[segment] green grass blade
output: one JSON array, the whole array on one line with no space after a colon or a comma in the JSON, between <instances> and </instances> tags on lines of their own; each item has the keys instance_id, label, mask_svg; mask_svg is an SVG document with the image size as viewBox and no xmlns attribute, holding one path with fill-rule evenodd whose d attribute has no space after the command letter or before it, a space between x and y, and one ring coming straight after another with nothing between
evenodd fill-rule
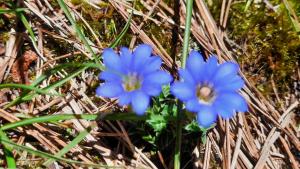
<instances>
[{"instance_id":1,"label":"green grass blade","mask_svg":"<svg viewBox=\"0 0 300 169\"><path fill-rule=\"evenodd\" d=\"M300 37L300 23L297 17L295 10L291 7L290 3L286 0L283 0L283 3L287 12L289 18L292 23L295 30L298 34L299 39Z\"/></svg>"},{"instance_id":2,"label":"green grass blade","mask_svg":"<svg viewBox=\"0 0 300 169\"><path fill-rule=\"evenodd\" d=\"M245 13L249 8L253 1L254 0L247 0L244 10Z\"/></svg>"},{"instance_id":3,"label":"green grass blade","mask_svg":"<svg viewBox=\"0 0 300 169\"><path fill-rule=\"evenodd\" d=\"M20 84L0 84L0 89L7 88L20 88L22 89L34 91L38 93L38 94L42 94L54 96L63 96L60 94L53 94L41 89L28 85Z\"/></svg>"},{"instance_id":4,"label":"green grass blade","mask_svg":"<svg viewBox=\"0 0 300 169\"><path fill-rule=\"evenodd\" d=\"M127 22L121 32L109 47L112 48L116 47L119 43L120 41L126 33L127 32L129 27L130 27L131 22L133 13L133 9L129 17Z\"/></svg>"},{"instance_id":5,"label":"green grass blade","mask_svg":"<svg viewBox=\"0 0 300 169\"><path fill-rule=\"evenodd\" d=\"M84 44L88 50L90 52L97 63L100 64L100 61L99 63L98 59L95 54L88 42L88 41L77 24L76 23L75 19L72 16L67 6L64 2L63 0L57 0L61 8L64 12L66 16L71 23L76 32L80 39Z\"/></svg>"},{"instance_id":6,"label":"green grass blade","mask_svg":"<svg viewBox=\"0 0 300 169\"><path fill-rule=\"evenodd\" d=\"M46 91L48 91L55 88L60 86L67 82L78 75L83 71L87 69L87 67L83 67L73 73L67 76L61 80L58 81L44 88L42 88Z\"/></svg>"},{"instance_id":7,"label":"green grass blade","mask_svg":"<svg viewBox=\"0 0 300 169\"><path fill-rule=\"evenodd\" d=\"M27 8L23 8L11 9L4 9L0 8L0 14L12 13L19 12L25 12L23 11L27 10Z\"/></svg>"},{"instance_id":8,"label":"green grass blade","mask_svg":"<svg viewBox=\"0 0 300 169\"><path fill-rule=\"evenodd\" d=\"M90 62L86 62L88 63L71 63L61 64L47 71L46 70L46 74L43 74L34 81L32 83L30 86L33 87L39 84L48 77L52 75L65 68L72 67L81 67L81 69L79 69L79 73L77 70L74 75L71 74L72 77L71 78L76 76L88 68L96 68L102 70L104 70L104 68L101 64L97 64ZM25 91L22 95L18 97L13 101L6 105L5 106L4 108L7 108L15 105L22 102L31 100L35 95ZM71 79L69 78L66 80L62 79L64 83L69 80ZM47 88L47 89L52 86L51 85L47 87L42 89L43 90ZM48 91L49 90L45 91L48 92ZM56 86L57 88L57 83Z\"/></svg>"},{"instance_id":9,"label":"green grass blade","mask_svg":"<svg viewBox=\"0 0 300 169\"><path fill-rule=\"evenodd\" d=\"M48 92L49 92L49 90L53 89L62 85L74 77L78 75L83 71L87 69L87 67L83 67L78 70L67 76L59 81L56 82L42 89L43 91ZM4 106L4 108L7 108L22 102L29 101L33 99L37 94L28 93L28 94L23 95L15 99L15 100Z\"/></svg>"},{"instance_id":10,"label":"green grass blade","mask_svg":"<svg viewBox=\"0 0 300 169\"><path fill-rule=\"evenodd\" d=\"M38 117L30 118L22 120L7 124L1 127L0 129L4 131L5 130L11 129L23 126L30 125L34 123L40 123L56 121L64 120L77 119L93 120L97 119L98 115L92 114L83 114L79 115L75 114L61 114L59 115L50 115Z\"/></svg>"},{"instance_id":11,"label":"green grass blade","mask_svg":"<svg viewBox=\"0 0 300 169\"><path fill-rule=\"evenodd\" d=\"M6 146L10 146L17 150L27 151L27 152L44 158L51 159L67 163L76 164L83 166L91 167L106 168L118 168L116 167L112 167L105 165L89 163L86 163L78 161L68 159L60 157L57 157L48 153L42 152L43 151L34 150L30 148L25 146L19 145L7 139L1 137L0 139L1 143L5 145Z\"/></svg>"},{"instance_id":12,"label":"green grass blade","mask_svg":"<svg viewBox=\"0 0 300 169\"><path fill-rule=\"evenodd\" d=\"M75 63L68 63L60 64L57 66L55 66L55 67L45 71L45 73L40 76L34 81L31 84L31 86L35 86L39 84L48 77L51 77L49 76L53 75L59 71L66 68L84 67L89 68L96 68L102 70L104 70L104 66L97 64L96 64L92 62L83 63L79 63L73 62ZM86 69L80 69L83 71Z\"/></svg>"},{"instance_id":13,"label":"green grass blade","mask_svg":"<svg viewBox=\"0 0 300 169\"><path fill-rule=\"evenodd\" d=\"M6 135L1 129L0 131L0 143L3 144L3 149L6 160L7 166L8 168L12 168L12 169L16 168L16 164L15 160L13 156L12 149L13 151L12 147L6 145L1 142L2 138L8 140L10 139L6 136Z\"/></svg>"},{"instance_id":14,"label":"green grass blade","mask_svg":"<svg viewBox=\"0 0 300 169\"><path fill-rule=\"evenodd\" d=\"M30 37L33 43L33 46L34 44L36 48L37 47L36 40L34 33L28 21L25 16L22 12L17 12L17 15L21 20L29 34Z\"/></svg>"},{"instance_id":15,"label":"green grass blade","mask_svg":"<svg viewBox=\"0 0 300 169\"><path fill-rule=\"evenodd\" d=\"M13 129L19 127L33 124L34 123L41 123L58 121L63 120L77 119L94 120L120 120L135 121L146 120L147 118L147 116L137 116L136 114L132 113L119 113L117 114L111 114L102 116L102 117L96 114L65 114L53 115L49 115L37 117L30 118L18 121L4 125L0 128L0 130L4 131L9 129Z\"/></svg>"},{"instance_id":16,"label":"green grass blade","mask_svg":"<svg viewBox=\"0 0 300 169\"><path fill-rule=\"evenodd\" d=\"M72 63L67 63L61 64L55 67L54 69L60 69L60 70L64 68L67 68L72 67L70 68L80 67L95 68L102 70L104 70L104 66L96 63L91 62L81 63L74 62Z\"/></svg>"},{"instance_id":17,"label":"green grass blade","mask_svg":"<svg viewBox=\"0 0 300 169\"><path fill-rule=\"evenodd\" d=\"M89 131L88 130L84 130L80 132L78 136L74 139L66 146L62 149L56 154L55 155L56 157L60 157L67 153L68 152L74 147L80 143L89 133ZM43 162L43 165L48 167L49 165L55 161L56 160L51 159L47 160L44 164Z\"/></svg>"}]
</instances>

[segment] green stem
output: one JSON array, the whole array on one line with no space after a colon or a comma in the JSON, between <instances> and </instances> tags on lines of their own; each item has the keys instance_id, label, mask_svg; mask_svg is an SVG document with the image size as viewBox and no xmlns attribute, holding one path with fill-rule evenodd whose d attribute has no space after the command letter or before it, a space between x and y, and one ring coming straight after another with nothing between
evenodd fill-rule
<instances>
[{"instance_id":1,"label":"green stem","mask_svg":"<svg viewBox=\"0 0 300 169\"><path fill-rule=\"evenodd\" d=\"M181 64L181 68L185 68L186 64L186 60L188 55L189 49L189 43L191 24L192 13L193 5L193 0L187 0L186 11L186 16L185 29L183 43L183 48ZM182 108L183 106L182 102L179 102L178 100L178 108L176 116L177 120L176 121L176 143L175 148L174 165L174 169L180 169L181 148L182 132L182 120L181 122L183 112Z\"/></svg>"},{"instance_id":2,"label":"green stem","mask_svg":"<svg viewBox=\"0 0 300 169\"><path fill-rule=\"evenodd\" d=\"M183 113L182 110L182 102L178 101L177 100L178 106L178 108L176 114L177 112L176 117L177 117L176 124L176 143L175 148L174 165L174 169L178 169L180 168L180 164L181 148L182 131L182 130L181 114Z\"/></svg>"},{"instance_id":3,"label":"green stem","mask_svg":"<svg viewBox=\"0 0 300 169\"><path fill-rule=\"evenodd\" d=\"M185 29L183 43L183 50L182 54L181 67L184 68L185 68L186 64L186 60L188 55L189 43L191 28L192 8L193 10L193 0L187 0L186 11L187 11L186 16Z\"/></svg>"}]
</instances>

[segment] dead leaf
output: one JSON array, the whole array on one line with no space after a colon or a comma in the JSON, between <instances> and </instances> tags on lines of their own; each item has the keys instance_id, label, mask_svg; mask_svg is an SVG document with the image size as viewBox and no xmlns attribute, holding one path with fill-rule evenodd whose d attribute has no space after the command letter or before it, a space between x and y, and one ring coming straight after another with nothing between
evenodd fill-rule
<instances>
[{"instance_id":1,"label":"dead leaf","mask_svg":"<svg viewBox=\"0 0 300 169\"><path fill-rule=\"evenodd\" d=\"M31 63L37 60L37 56L36 53L31 50L24 52L23 56L19 57L14 63L11 70L13 80L15 83L30 84L29 78L28 76L28 72Z\"/></svg>"}]
</instances>

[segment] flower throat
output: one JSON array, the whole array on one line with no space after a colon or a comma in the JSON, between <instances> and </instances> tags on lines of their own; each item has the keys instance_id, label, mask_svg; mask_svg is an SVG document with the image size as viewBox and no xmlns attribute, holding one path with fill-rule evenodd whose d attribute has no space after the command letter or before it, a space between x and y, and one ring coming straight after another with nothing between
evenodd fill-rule
<instances>
[{"instance_id":1,"label":"flower throat","mask_svg":"<svg viewBox=\"0 0 300 169\"><path fill-rule=\"evenodd\" d=\"M198 85L196 89L196 95L200 103L201 102L207 104L211 103L214 99L215 97L215 93L211 87L207 85Z\"/></svg>"},{"instance_id":2,"label":"flower throat","mask_svg":"<svg viewBox=\"0 0 300 169\"><path fill-rule=\"evenodd\" d=\"M135 74L130 74L126 76L123 81L123 87L125 91L130 92L134 90L136 90L140 88L141 86L141 81L137 75Z\"/></svg>"}]
</instances>

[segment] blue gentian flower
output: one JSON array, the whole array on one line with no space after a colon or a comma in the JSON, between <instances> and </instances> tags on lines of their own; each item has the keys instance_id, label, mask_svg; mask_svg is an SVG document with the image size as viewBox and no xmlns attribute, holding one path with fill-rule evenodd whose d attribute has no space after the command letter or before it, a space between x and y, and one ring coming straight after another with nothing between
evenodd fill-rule
<instances>
[{"instance_id":1,"label":"blue gentian flower","mask_svg":"<svg viewBox=\"0 0 300 169\"><path fill-rule=\"evenodd\" d=\"M161 68L162 60L157 56L151 56L152 50L151 46L144 44L140 44L132 53L128 48L122 47L120 50L120 55L116 54L113 49L109 48L104 49L103 54L103 59L106 70L102 72L99 76L100 79L105 80L105 83L96 89L96 95L111 98L118 97L118 104L122 106L131 104L133 111L140 115L144 114L149 104L151 96L156 96L160 94L162 86L171 82L172 78L169 74L159 69Z\"/></svg>"},{"instance_id":2,"label":"blue gentian flower","mask_svg":"<svg viewBox=\"0 0 300 169\"><path fill-rule=\"evenodd\" d=\"M200 126L208 127L216 121L218 115L225 119L232 118L236 111L243 112L247 111L247 104L245 100L238 92L239 89L243 87L244 83L243 79L238 74L239 67L236 63L230 62L226 62L222 64L218 64L216 56L211 57L205 62L201 54L192 50L187 61L186 69L179 70L180 77L182 81L174 83L171 87L171 93L185 103L186 109L197 114L197 119Z\"/></svg>"}]
</instances>

